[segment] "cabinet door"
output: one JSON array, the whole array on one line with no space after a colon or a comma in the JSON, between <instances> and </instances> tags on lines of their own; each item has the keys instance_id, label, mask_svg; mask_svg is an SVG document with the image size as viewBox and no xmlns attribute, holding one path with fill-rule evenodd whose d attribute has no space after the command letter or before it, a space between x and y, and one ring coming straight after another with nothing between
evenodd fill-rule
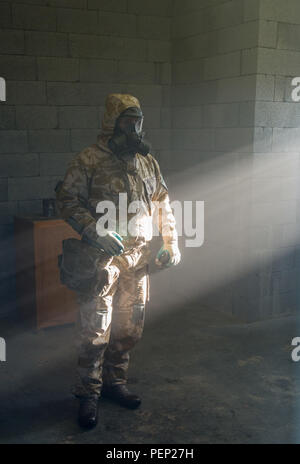
<instances>
[{"instance_id":1,"label":"cabinet door","mask_svg":"<svg viewBox=\"0 0 300 464\"><path fill-rule=\"evenodd\" d=\"M78 234L63 220L51 220L47 221L38 221L34 223L35 270L36 294L37 328L42 328L75 322L77 314L76 294L60 283L58 263L58 255L62 253L62 241L67 238L79 238Z\"/></svg>"}]
</instances>

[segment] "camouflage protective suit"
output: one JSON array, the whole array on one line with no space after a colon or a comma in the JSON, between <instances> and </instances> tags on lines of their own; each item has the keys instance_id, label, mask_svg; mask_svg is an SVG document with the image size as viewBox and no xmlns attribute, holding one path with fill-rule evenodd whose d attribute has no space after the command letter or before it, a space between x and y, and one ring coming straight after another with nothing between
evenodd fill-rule
<instances>
[{"instance_id":1,"label":"camouflage protective suit","mask_svg":"<svg viewBox=\"0 0 300 464\"><path fill-rule=\"evenodd\" d=\"M78 294L79 307L78 328L79 357L78 364L78 382L73 391L76 396L83 397L94 395L100 396L102 385L126 384L130 351L141 337L143 330L145 314L145 305L149 298L149 281L148 264L150 255L149 242L152 237L153 208L152 201L162 202L166 219L158 221L158 227L165 238L176 239L175 220L169 204L168 191L155 158L150 154L143 156L139 154L127 159L120 159L108 148L107 143L113 133L116 120L123 111L130 107L140 107L139 101L134 96L119 94L110 94L106 100L106 108L102 123L102 130L95 144L91 145L76 156L69 166L62 185L57 194L57 208L61 217L67 221L82 235L87 227L96 229L96 223L101 215L96 212L99 201L110 200L115 204L118 213L120 193L128 193L128 203L137 200L141 202L142 210L136 225L136 234L122 234L124 251L120 256L111 257L106 266L108 279L100 294L96 296ZM134 215L129 213L127 219Z\"/></svg>"}]
</instances>

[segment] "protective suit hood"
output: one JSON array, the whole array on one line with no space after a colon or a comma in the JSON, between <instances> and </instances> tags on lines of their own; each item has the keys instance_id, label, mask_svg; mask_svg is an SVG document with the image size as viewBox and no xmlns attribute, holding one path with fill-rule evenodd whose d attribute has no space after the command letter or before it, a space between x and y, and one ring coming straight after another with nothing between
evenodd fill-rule
<instances>
[{"instance_id":1,"label":"protective suit hood","mask_svg":"<svg viewBox=\"0 0 300 464\"><path fill-rule=\"evenodd\" d=\"M104 115L102 121L102 129L100 134L98 137L98 143L103 146L108 150L107 143L109 139L113 135L116 121L123 112L127 109L133 107L141 108L139 101L136 97L128 94L109 94L106 99L105 104L105 110Z\"/></svg>"}]
</instances>

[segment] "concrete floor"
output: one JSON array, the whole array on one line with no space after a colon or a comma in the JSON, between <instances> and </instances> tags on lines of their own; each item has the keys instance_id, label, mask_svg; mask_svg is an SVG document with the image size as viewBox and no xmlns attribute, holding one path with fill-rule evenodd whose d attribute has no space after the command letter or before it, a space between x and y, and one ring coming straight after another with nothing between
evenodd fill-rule
<instances>
[{"instance_id":1,"label":"concrete floor","mask_svg":"<svg viewBox=\"0 0 300 464\"><path fill-rule=\"evenodd\" d=\"M76 355L73 339L74 326L67 326L48 329L37 332L25 328L14 320L1 321L1 336L6 338L7 348L7 362L0 362L0 389L1 403L0 426L0 443L79 443L130 444L134 443L163 444L226 443L300 443L300 363L291 362L289 346L293 337L300 336L300 324L296 317L287 317L250 324L243 324L222 313L213 312L201 307L189 307L179 308L168 315L155 317L152 321L150 314L153 308L149 305L143 338L132 352L129 376L131 389L143 397L141 409L130 411L104 399L100 400L100 419L98 427L91 431L81 431L77 424L77 401L70 393L70 387L74 379Z\"/></svg>"}]
</instances>

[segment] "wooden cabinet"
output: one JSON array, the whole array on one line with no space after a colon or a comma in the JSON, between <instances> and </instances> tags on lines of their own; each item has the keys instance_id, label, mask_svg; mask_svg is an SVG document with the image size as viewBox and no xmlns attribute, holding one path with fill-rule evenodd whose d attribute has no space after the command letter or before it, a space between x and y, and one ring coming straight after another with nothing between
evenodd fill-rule
<instances>
[{"instance_id":1,"label":"wooden cabinet","mask_svg":"<svg viewBox=\"0 0 300 464\"><path fill-rule=\"evenodd\" d=\"M77 313L76 294L60 283L58 263L58 256L62 251L62 241L67 238L79 238L78 234L62 219L37 217L35 218L15 217L16 263L17 307L21 315L37 329L71 323L75 321Z\"/></svg>"}]
</instances>

